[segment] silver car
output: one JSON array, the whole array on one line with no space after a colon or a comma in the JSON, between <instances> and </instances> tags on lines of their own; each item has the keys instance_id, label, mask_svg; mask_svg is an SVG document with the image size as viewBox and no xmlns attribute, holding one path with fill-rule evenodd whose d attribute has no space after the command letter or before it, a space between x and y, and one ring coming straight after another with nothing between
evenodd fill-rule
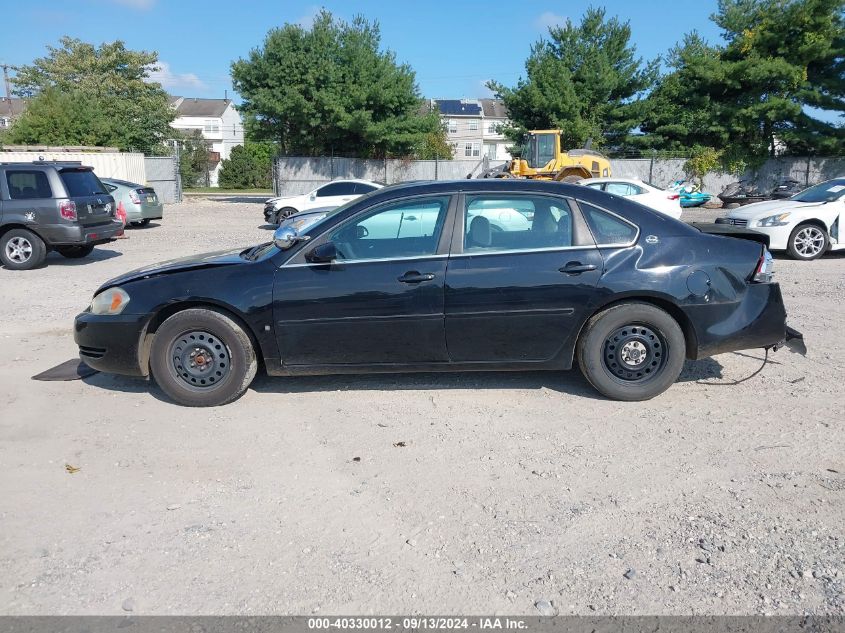
<instances>
[{"instance_id":1,"label":"silver car","mask_svg":"<svg viewBox=\"0 0 845 633\"><path fill-rule=\"evenodd\" d=\"M160 202L156 193L153 188L122 180L107 178L101 178L101 182L105 185L117 204L122 203L127 215L127 223L137 226L145 226L152 220L163 218L164 205Z\"/></svg>"}]
</instances>

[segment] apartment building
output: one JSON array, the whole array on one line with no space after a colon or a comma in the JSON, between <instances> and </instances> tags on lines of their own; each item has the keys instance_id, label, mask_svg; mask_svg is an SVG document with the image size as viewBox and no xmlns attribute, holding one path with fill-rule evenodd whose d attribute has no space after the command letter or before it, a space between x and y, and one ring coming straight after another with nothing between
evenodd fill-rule
<instances>
[{"instance_id":1,"label":"apartment building","mask_svg":"<svg viewBox=\"0 0 845 633\"><path fill-rule=\"evenodd\" d=\"M510 160L511 156L506 150L510 144L501 132L501 127L507 123L507 115L504 105L501 101L493 99L431 99L429 107L438 112L446 128L448 140L452 145L455 158L465 159L486 157L492 160Z\"/></svg>"}]
</instances>

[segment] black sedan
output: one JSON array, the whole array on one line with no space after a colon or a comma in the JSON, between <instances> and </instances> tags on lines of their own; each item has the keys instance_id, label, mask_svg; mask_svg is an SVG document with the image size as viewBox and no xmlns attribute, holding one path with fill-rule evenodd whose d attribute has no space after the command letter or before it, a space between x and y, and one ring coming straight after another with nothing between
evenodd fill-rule
<instances>
[{"instance_id":1,"label":"black sedan","mask_svg":"<svg viewBox=\"0 0 845 633\"><path fill-rule=\"evenodd\" d=\"M153 378L175 402L193 406L222 405L244 394L261 364L269 375L426 371L567 370L576 362L595 389L615 400L644 400L662 393L677 379L685 358L695 359L732 350L775 346L801 335L788 327L779 285L771 281L771 257L760 242L709 234L620 197L576 185L524 180L462 180L387 187L334 210L301 232L281 226L272 242L246 249L195 256L141 269L109 281L98 290L89 308L75 319L75 338L83 360L97 370Z\"/></svg>"}]
</instances>

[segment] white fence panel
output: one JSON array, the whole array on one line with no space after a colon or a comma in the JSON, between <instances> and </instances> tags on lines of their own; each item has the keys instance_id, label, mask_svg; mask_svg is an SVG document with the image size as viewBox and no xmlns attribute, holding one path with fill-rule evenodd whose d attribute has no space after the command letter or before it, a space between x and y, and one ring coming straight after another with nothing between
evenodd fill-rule
<instances>
[{"instance_id":1,"label":"white fence panel","mask_svg":"<svg viewBox=\"0 0 845 633\"><path fill-rule=\"evenodd\" d=\"M96 174L101 177L121 179L142 184L146 184L146 174L143 154L139 153L107 152L82 152L0 151L0 162L32 162L42 159L47 160L79 162L83 165L93 167Z\"/></svg>"}]
</instances>

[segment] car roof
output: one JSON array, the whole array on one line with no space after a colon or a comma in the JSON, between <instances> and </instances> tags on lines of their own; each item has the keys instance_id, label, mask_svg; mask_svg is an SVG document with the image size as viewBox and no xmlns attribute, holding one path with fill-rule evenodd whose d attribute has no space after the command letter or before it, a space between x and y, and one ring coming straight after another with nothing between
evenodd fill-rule
<instances>
[{"instance_id":1,"label":"car roof","mask_svg":"<svg viewBox=\"0 0 845 633\"><path fill-rule=\"evenodd\" d=\"M616 182L625 182L637 184L649 184L641 179L632 177L598 177L585 179L579 182L586 183L593 183Z\"/></svg>"},{"instance_id":2,"label":"car roof","mask_svg":"<svg viewBox=\"0 0 845 633\"><path fill-rule=\"evenodd\" d=\"M335 179L328 182L321 184L318 188L329 184L338 183L360 183L375 186L380 188L385 186L383 184L373 181L362 179Z\"/></svg>"}]
</instances>

